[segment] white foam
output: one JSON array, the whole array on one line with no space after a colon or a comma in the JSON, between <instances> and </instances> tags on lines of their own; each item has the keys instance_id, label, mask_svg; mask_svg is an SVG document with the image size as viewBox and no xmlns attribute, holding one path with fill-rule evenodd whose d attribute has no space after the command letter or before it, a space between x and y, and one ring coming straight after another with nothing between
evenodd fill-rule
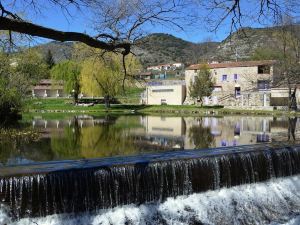
<instances>
[{"instance_id":1,"label":"white foam","mask_svg":"<svg viewBox=\"0 0 300 225\"><path fill-rule=\"evenodd\" d=\"M31 225L36 223L39 225L76 225L122 225L126 223L139 225L148 224L158 224L163 221L166 224L178 225L192 223L196 221L206 224L279 224L294 225L300 223L300 218L295 217L300 215L300 176L286 177L288 178L277 179L264 183L245 185L224 189L174 198L169 198L163 203L144 204L139 206L131 205L100 211L96 213L85 213L81 215L73 215L69 214L53 215L41 218L23 219L14 222L13 225ZM4 209L0 209L0 224L10 224L10 219Z\"/></svg>"},{"instance_id":2,"label":"white foam","mask_svg":"<svg viewBox=\"0 0 300 225\"><path fill-rule=\"evenodd\" d=\"M299 216L297 217L296 217L292 219L286 223L285 223L281 225L299 225L300 223L300 216Z\"/></svg>"}]
</instances>

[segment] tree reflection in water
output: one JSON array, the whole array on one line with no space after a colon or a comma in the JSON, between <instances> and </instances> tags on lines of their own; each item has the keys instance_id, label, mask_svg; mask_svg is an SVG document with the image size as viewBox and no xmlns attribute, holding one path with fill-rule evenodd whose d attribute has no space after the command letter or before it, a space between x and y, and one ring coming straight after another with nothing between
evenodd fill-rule
<instances>
[{"instance_id":1,"label":"tree reflection in water","mask_svg":"<svg viewBox=\"0 0 300 225\"><path fill-rule=\"evenodd\" d=\"M197 118L197 125L192 125L189 129L189 139L191 144L194 144L195 148L199 149L204 148L208 148L213 146L214 144L214 137L211 133L211 128L209 127L204 127L202 121L203 118Z\"/></svg>"},{"instance_id":2,"label":"tree reflection in water","mask_svg":"<svg viewBox=\"0 0 300 225\"><path fill-rule=\"evenodd\" d=\"M295 117L293 118L289 117L288 120L289 124L288 122L288 141L292 140L291 139L291 135L294 142L296 139L295 135L297 120L299 118Z\"/></svg>"},{"instance_id":3,"label":"tree reflection in water","mask_svg":"<svg viewBox=\"0 0 300 225\"><path fill-rule=\"evenodd\" d=\"M74 117L73 120L74 123L73 127L65 127L62 135L58 133L54 130L51 133L51 148L55 156L55 158L67 158L71 159L78 158L80 155L80 151L81 133L77 117Z\"/></svg>"},{"instance_id":4,"label":"tree reflection in water","mask_svg":"<svg viewBox=\"0 0 300 225\"><path fill-rule=\"evenodd\" d=\"M0 128L0 165L3 164L3 165L24 163L30 161L38 159L51 158L51 151L49 151L49 148L44 148L40 149L40 145L49 146L45 141L40 140L40 135L38 131L31 128L29 123L19 123L17 127L4 128Z\"/></svg>"},{"instance_id":5,"label":"tree reflection in water","mask_svg":"<svg viewBox=\"0 0 300 225\"><path fill-rule=\"evenodd\" d=\"M133 139L128 133L128 129L124 129L124 126L119 126L115 124L116 118L114 117L106 117L101 125L97 124L93 126L80 127L79 123L77 118L74 118L74 126L65 128L63 137L59 136L52 136L51 140L51 144L52 150L56 154L57 158L63 159L86 158L105 157L119 155L126 155L135 153L138 151L133 143Z\"/></svg>"}]
</instances>

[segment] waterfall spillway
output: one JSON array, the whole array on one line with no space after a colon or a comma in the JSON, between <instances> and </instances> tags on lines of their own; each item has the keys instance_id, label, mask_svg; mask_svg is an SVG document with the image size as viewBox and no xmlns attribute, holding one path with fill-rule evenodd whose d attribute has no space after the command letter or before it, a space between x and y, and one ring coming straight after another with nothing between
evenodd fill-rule
<instances>
[{"instance_id":1,"label":"waterfall spillway","mask_svg":"<svg viewBox=\"0 0 300 225\"><path fill-rule=\"evenodd\" d=\"M42 216L59 213L84 212L134 203L139 204L155 201L163 201L168 197L197 193L224 187L230 187L243 184L264 181L274 177L289 176L300 172L300 145L286 146L257 145L259 146L246 146L212 150L204 150L177 152L130 157L121 157L106 159L54 162L4 168L0 169L0 199L8 208L13 218Z\"/></svg>"}]
</instances>

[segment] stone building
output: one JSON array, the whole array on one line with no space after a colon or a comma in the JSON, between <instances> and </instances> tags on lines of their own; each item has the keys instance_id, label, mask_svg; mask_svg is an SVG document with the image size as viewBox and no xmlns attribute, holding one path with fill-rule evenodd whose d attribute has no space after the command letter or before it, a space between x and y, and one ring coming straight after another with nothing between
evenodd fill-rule
<instances>
[{"instance_id":1,"label":"stone building","mask_svg":"<svg viewBox=\"0 0 300 225\"><path fill-rule=\"evenodd\" d=\"M270 60L265 60L261 61L250 61L234 62L216 63L208 64L208 68L210 69L212 77L215 83L213 93L211 97L204 98L204 104L208 105L212 105L239 106L260 106L265 107L270 105L270 94L273 78L273 68L276 61ZM187 102L191 104L192 100L189 96L189 88L195 77L203 65L201 64L197 64L187 67L185 73L185 77L187 93Z\"/></svg>"}]
</instances>

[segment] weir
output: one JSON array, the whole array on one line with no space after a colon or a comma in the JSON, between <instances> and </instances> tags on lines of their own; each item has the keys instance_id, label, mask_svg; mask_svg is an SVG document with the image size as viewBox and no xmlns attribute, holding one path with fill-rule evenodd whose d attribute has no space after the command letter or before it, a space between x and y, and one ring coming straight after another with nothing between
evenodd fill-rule
<instances>
[{"instance_id":1,"label":"weir","mask_svg":"<svg viewBox=\"0 0 300 225\"><path fill-rule=\"evenodd\" d=\"M274 177L283 177L300 173L300 145L270 144L200 150L178 151L127 157L118 157L98 159L50 162L23 165L0 168L0 201L9 208L12 217L18 219L24 217L40 217L57 213L68 213L85 212L127 204L140 204L155 201L162 202L168 197L174 197L180 195L185 195L244 184L264 181Z\"/></svg>"}]
</instances>

